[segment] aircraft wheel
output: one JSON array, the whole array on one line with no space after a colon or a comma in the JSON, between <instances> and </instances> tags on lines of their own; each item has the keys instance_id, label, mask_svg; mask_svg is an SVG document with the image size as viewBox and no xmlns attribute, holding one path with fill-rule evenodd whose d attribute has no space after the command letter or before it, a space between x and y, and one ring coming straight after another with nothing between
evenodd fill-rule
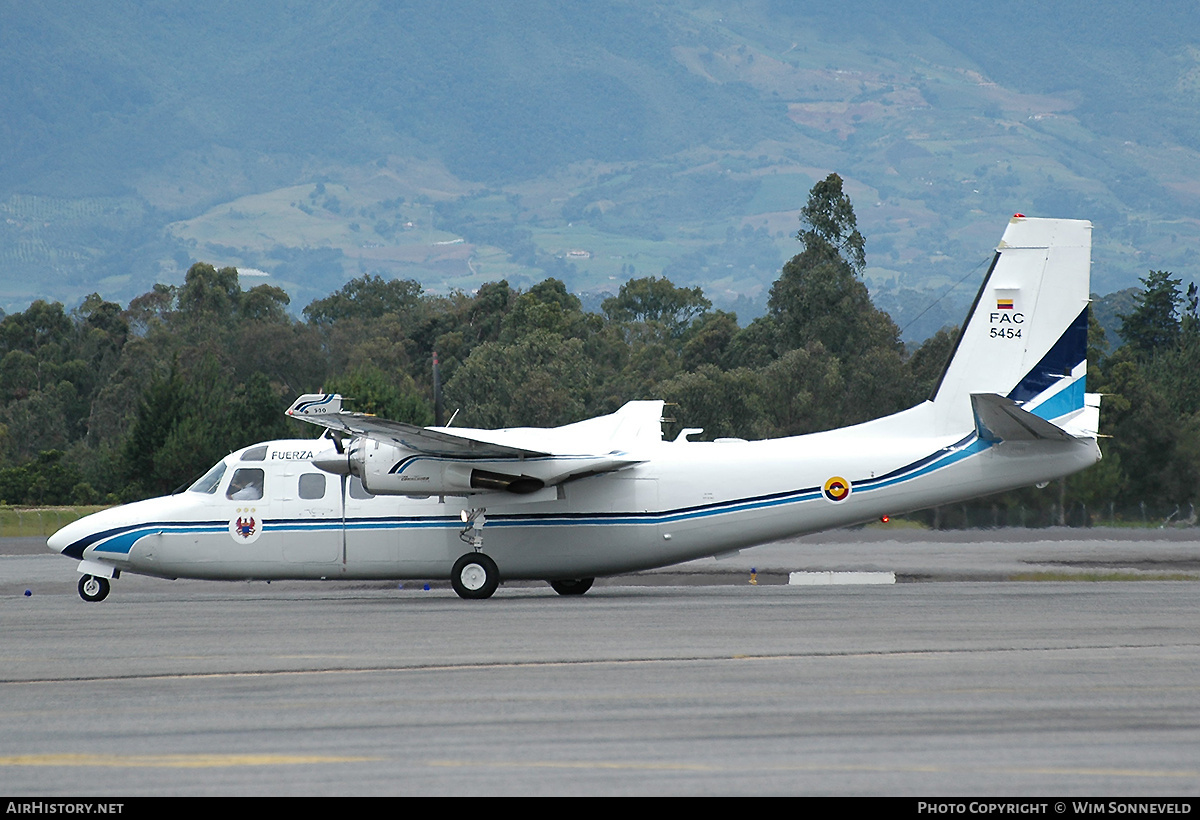
<instances>
[{"instance_id":1,"label":"aircraft wheel","mask_svg":"<svg viewBox=\"0 0 1200 820\"><path fill-rule=\"evenodd\" d=\"M104 600L110 592L110 583L107 578L88 575L82 575L78 584L78 590L81 598L86 601L91 602L98 602Z\"/></svg>"},{"instance_id":2,"label":"aircraft wheel","mask_svg":"<svg viewBox=\"0 0 1200 820\"><path fill-rule=\"evenodd\" d=\"M594 582L595 578L585 578L581 579L566 579L551 581L550 584L556 593L565 596L575 596L582 595L588 591L592 586Z\"/></svg>"},{"instance_id":3,"label":"aircraft wheel","mask_svg":"<svg viewBox=\"0 0 1200 820\"><path fill-rule=\"evenodd\" d=\"M451 582L456 593L463 599L485 599L491 597L499 585L499 574L497 566L491 558L482 553L469 553L460 557L454 564L451 575Z\"/></svg>"}]
</instances>

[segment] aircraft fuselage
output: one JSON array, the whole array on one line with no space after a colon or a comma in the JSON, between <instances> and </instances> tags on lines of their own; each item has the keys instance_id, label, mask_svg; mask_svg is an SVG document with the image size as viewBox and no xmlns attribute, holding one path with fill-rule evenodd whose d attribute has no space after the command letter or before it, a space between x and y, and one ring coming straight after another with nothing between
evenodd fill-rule
<instances>
[{"instance_id":1,"label":"aircraft fuselage","mask_svg":"<svg viewBox=\"0 0 1200 820\"><path fill-rule=\"evenodd\" d=\"M503 579L546 579L593 577L651 568L1008 489L1069 474L1097 460L1095 443L1064 442L1053 455L1041 441L1033 454L1024 442L985 443L972 435L939 439L899 439L871 429L879 422L806 436L757 442L660 442L641 455L647 463L566 483L526 497L499 492L463 497L370 496L355 479L328 475L310 464L317 443L311 440L276 441L227 456L224 477L208 492L192 490L104 511L66 527L50 539L51 548L116 570L172 578L247 579L445 579L455 558L465 552L463 510L484 508L483 547L497 562ZM263 470L262 498L250 500L229 498L234 478L241 469ZM258 450L259 460L241 460Z\"/></svg>"}]
</instances>

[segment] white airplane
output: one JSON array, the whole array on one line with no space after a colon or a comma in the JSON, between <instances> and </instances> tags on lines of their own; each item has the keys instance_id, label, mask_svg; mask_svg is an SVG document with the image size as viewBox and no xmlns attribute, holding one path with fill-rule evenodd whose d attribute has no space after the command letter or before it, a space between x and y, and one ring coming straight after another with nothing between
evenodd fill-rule
<instances>
[{"instance_id":1,"label":"white airplane","mask_svg":"<svg viewBox=\"0 0 1200 820\"><path fill-rule=\"evenodd\" d=\"M463 598L488 598L503 580L544 579L561 595L584 594L595 578L662 566L1060 478L1098 462L1099 396L1085 392L1091 227L1086 221L1034 219L1017 215L1010 221L944 373L929 400L898 414L845 428L778 440L689 442L697 430L685 430L673 441L662 440L663 401L633 401L610 415L550 429L422 428L344 410L340 395L304 394L286 413L327 428L321 438L260 443L230 454L184 492L98 512L62 528L47 541L51 549L78 560L80 596L91 602L105 599L112 579L128 572L173 579L447 579Z\"/></svg>"}]
</instances>

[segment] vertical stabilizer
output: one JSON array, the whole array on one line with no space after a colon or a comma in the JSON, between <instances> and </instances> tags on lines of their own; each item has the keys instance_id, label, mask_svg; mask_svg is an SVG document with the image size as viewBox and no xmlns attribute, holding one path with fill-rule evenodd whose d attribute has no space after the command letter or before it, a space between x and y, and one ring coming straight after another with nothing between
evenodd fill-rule
<instances>
[{"instance_id":1,"label":"vertical stabilizer","mask_svg":"<svg viewBox=\"0 0 1200 820\"><path fill-rule=\"evenodd\" d=\"M997 394L1013 400L1026 411L1052 422L1084 412L1090 270L1091 222L1078 220L1036 219L1017 215L1011 219L956 345L955 351L931 397L938 431L948 433L973 427L972 394Z\"/></svg>"}]
</instances>

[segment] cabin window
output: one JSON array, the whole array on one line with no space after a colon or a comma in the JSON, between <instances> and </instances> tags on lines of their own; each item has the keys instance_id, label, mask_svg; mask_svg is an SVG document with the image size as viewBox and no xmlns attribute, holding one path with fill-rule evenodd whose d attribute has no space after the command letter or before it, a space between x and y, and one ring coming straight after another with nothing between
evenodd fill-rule
<instances>
[{"instance_id":1,"label":"cabin window","mask_svg":"<svg viewBox=\"0 0 1200 820\"><path fill-rule=\"evenodd\" d=\"M352 498L359 499L369 499L374 497L374 494L370 493L363 485L360 479L356 476L352 476L350 480L349 493Z\"/></svg>"},{"instance_id":2,"label":"cabin window","mask_svg":"<svg viewBox=\"0 0 1200 820\"><path fill-rule=\"evenodd\" d=\"M261 461L265 460L268 447L265 444L245 451L241 457L241 461Z\"/></svg>"},{"instance_id":3,"label":"cabin window","mask_svg":"<svg viewBox=\"0 0 1200 820\"><path fill-rule=\"evenodd\" d=\"M210 494L215 492L226 470L226 465L224 461L216 463L208 472L189 487L189 491Z\"/></svg>"},{"instance_id":4,"label":"cabin window","mask_svg":"<svg viewBox=\"0 0 1200 820\"><path fill-rule=\"evenodd\" d=\"M324 497L326 488L326 477L324 474L316 473L301 475L299 479L299 497L302 499L320 499Z\"/></svg>"},{"instance_id":5,"label":"cabin window","mask_svg":"<svg viewBox=\"0 0 1200 820\"><path fill-rule=\"evenodd\" d=\"M226 492L227 499L235 500L260 500L263 496L264 472L261 468L239 468L235 472Z\"/></svg>"}]
</instances>

